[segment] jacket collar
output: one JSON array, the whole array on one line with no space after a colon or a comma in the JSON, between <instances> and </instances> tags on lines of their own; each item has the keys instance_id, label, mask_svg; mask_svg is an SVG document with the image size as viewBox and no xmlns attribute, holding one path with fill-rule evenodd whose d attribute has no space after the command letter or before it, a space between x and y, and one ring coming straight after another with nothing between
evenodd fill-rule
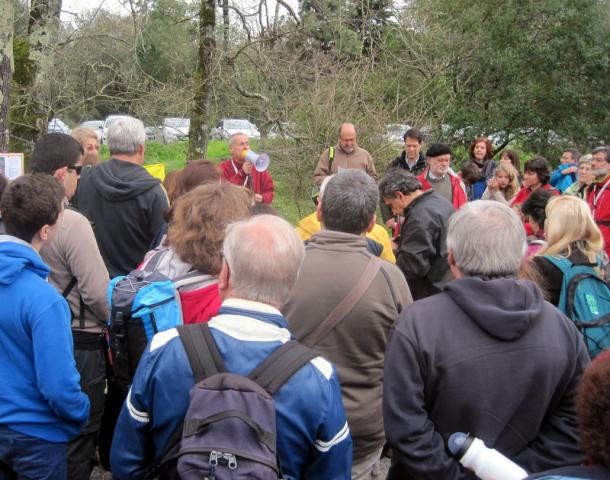
<instances>
[{"instance_id":1,"label":"jacket collar","mask_svg":"<svg viewBox=\"0 0 610 480\"><path fill-rule=\"evenodd\" d=\"M323 229L313 235L310 239L307 245L322 249L349 251L358 251L367 248L367 242L365 237L348 233Z\"/></svg>"}]
</instances>

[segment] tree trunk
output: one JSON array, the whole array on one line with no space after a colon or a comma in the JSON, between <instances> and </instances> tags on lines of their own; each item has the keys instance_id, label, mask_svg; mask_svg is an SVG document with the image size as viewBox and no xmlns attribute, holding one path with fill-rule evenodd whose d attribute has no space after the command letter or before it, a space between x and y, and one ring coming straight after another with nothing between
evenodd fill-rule
<instances>
[{"instance_id":1,"label":"tree trunk","mask_svg":"<svg viewBox=\"0 0 610 480\"><path fill-rule=\"evenodd\" d=\"M191 121L190 125L188 159L206 158L209 129L209 101L213 84L213 56L215 48L215 0L201 0L199 15L199 44L197 68L193 77L193 87L194 99L191 114Z\"/></svg>"},{"instance_id":2,"label":"tree trunk","mask_svg":"<svg viewBox=\"0 0 610 480\"><path fill-rule=\"evenodd\" d=\"M0 17L0 152L7 152L9 148L9 114L10 106L11 86L14 67L13 58L13 17L14 17L12 0L0 0L0 9L3 13Z\"/></svg>"}]
</instances>

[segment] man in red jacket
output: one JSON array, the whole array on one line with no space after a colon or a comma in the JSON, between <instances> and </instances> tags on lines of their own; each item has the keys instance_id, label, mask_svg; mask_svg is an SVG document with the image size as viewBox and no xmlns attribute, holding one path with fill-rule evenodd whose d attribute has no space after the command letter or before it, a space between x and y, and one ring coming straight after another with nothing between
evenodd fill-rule
<instances>
[{"instance_id":1,"label":"man in red jacket","mask_svg":"<svg viewBox=\"0 0 610 480\"><path fill-rule=\"evenodd\" d=\"M231 136L229 140L229 150L231 154L231 158L221 163L220 168L222 178L234 184L243 186L252 190L255 195L255 201L269 204L272 202L274 194L274 184L271 176L268 171L261 172L257 171L252 164L244 159L244 152L250 149L248 137L245 133L236 133Z\"/></svg>"},{"instance_id":2,"label":"man in red jacket","mask_svg":"<svg viewBox=\"0 0 610 480\"><path fill-rule=\"evenodd\" d=\"M596 148L592 152L592 161L591 159L592 173L595 178L594 182L589 188L587 200L592 210L595 221L600 228L604 239L604 249L610 257L610 190L608 189L610 185L610 147L604 146Z\"/></svg>"},{"instance_id":3,"label":"man in red jacket","mask_svg":"<svg viewBox=\"0 0 610 480\"><path fill-rule=\"evenodd\" d=\"M452 204L455 209L459 208L467 202L467 197L464 185L460 179L450 167L452 151L448 145L440 143L431 144L426 153L426 159L429 166L416 178L422 183L422 191L433 189L436 193L445 198Z\"/></svg>"}]
</instances>

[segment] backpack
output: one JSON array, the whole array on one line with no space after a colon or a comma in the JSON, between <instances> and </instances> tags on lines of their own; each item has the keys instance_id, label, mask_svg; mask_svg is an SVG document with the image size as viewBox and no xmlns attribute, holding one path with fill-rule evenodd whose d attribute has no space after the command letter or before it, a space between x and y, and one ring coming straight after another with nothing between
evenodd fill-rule
<instances>
[{"instance_id":1,"label":"backpack","mask_svg":"<svg viewBox=\"0 0 610 480\"><path fill-rule=\"evenodd\" d=\"M558 308L572 320L583 335L591 358L593 358L605 349L610 347L610 288L599 276L595 270L593 264L581 265L575 265L566 258L545 255L544 257L562 271L563 278L559 301Z\"/></svg>"},{"instance_id":2,"label":"backpack","mask_svg":"<svg viewBox=\"0 0 610 480\"><path fill-rule=\"evenodd\" d=\"M276 350L253 370L247 377L227 372L208 325L203 324L183 325L177 328L187 354L196 383L190 391L190 402L182 425L173 434L168 443L168 451L159 465L153 471L162 479L177 478L189 480L206 479L254 478L262 480L282 478L276 444L276 416L273 395L282 385L308 362L319 354L292 339Z\"/></svg>"},{"instance_id":3,"label":"backpack","mask_svg":"<svg viewBox=\"0 0 610 480\"><path fill-rule=\"evenodd\" d=\"M183 323L178 291L180 287L199 282L205 277L198 272L192 272L180 277L173 281L156 270L165 250L161 250L153 255L142 270L133 270L128 275L115 277L108 285L108 299L110 307L110 318L108 324L110 359L115 380L123 390L127 391L131 383L140 359L148 343L156 333L173 328Z\"/></svg>"}]
</instances>

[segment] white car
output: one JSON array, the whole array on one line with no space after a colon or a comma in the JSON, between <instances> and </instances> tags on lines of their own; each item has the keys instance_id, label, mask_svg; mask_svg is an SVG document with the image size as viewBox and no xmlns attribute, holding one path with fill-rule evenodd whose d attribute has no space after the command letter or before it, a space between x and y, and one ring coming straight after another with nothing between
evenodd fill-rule
<instances>
[{"instance_id":1,"label":"white car","mask_svg":"<svg viewBox=\"0 0 610 480\"><path fill-rule=\"evenodd\" d=\"M114 115L111 115L107 116L104 122L102 132L102 144L106 144L107 142L107 136L108 128L115 122L120 119L129 117L128 115L118 114Z\"/></svg>"},{"instance_id":2,"label":"white car","mask_svg":"<svg viewBox=\"0 0 610 480\"><path fill-rule=\"evenodd\" d=\"M210 138L218 140L225 140L235 133L243 133L251 138L260 139L261 135L256 125L245 119L224 119L219 122L217 126L210 131Z\"/></svg>"},{"instance_id":3,"label":"white car","mask_svg":"<svg viewBox=\"0 0 610 480\"><path fill-rule=\"evenodd\" d=\"M102 134L104 123L104 121L100 120L91 120L89 121L85 121L80 124L79 127L84 127L89 128L95 131L98 137L98 141L101 145L102 139Z\"/></svg>"},{"instance_id":4,"label":"white car","mask_svg":"<svg viewBox=\"0 0 610 480\"><path fill-rule=\"evenodd\" d=\"M48 122L47 133L59 133L70 134L70 129L61 119L57 118L53 118Z\"/></svg>"},{"instance_id":5,"label":"white car","mask_svg":"<svg viewBox=\"0 0 610 480\"><path fill-rule=\"evenodd\" d=\"M188 138L190 126L190 119L186 118L164 118L161 133L164 144L170 143Z\"/></svg>"},{"instance_id":6,"label":"white car","mask_svg":"<svg viewBox=\"0 0 610 480\"><path fill-rule=\"evenodd\" d=\"M404 143L404 136L405 132L411 128L408 124L389 124L385 126L384 136L383 136L386 142L402 146Z\"/></svg>"}]
</instances>

